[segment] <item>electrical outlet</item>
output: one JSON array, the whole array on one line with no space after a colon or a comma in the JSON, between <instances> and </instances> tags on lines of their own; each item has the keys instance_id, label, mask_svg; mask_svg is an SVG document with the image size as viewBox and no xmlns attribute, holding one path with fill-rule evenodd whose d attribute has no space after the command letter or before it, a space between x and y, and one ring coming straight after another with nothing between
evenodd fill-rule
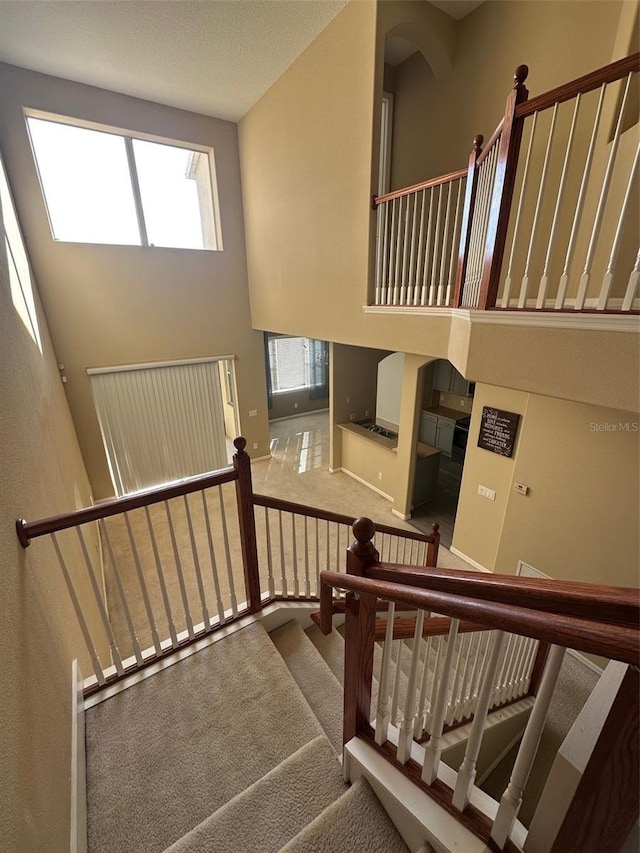
<instances>
[{"instance_id":1,"label":"electrical outlet","mask_svg":"<svg viewBox=\"0 0 640 853\"><path fill-rule=\"evenodd\" d=\"M355 421L356 419L356 413L350 413L350 415L349 417L351 422Z\"/></svg>"},{"instance_id":2,"label":"electrical outlet","mask_svg":"<svg viewBox=\"0 0 640 853\"><path fill-rule=\"evenodd\" d=\"M351 399L350 396L347 396L346 399L346 403L347 405L350 404Z\"/></svg>"},{"instance_id":3,"label":"electrical outlet","mask_svg":"<svg viewBox=\"0 0 640 853\"><path fill-rule=\"evenodd\" d=\"M257 417L258 413L258 411L256 410L250 410L249 413L249 417Z\"/></svg>"},{"instance_id":4,"label":"electrical outlet","mask_svg":"<svg viewBox=\"0 0 640 853\"><path fill-rule=\"evenodd\" d=\"M298 408L298 404L296 401L294 404L294 409L297 409Z\"/></svg>"},{"instance_id":5,"label":"electrical outlet","mask_svg":"<svg viewBox=\"0 0 640 853\"><path fill-rule=\"evenodd\" d=\"M365 418L368 418L369 416L369 410L365 410Z\"/></svg>"},{"instance_id":6,"label":"electrical outlet","mask_svg":"<svg viewBox=\"0 0 640 853\"><path fill-rule=\"evenodd\" d=\"M258 444L259 443L255 442L253 444L253 449L256 450L258 449Z\"/></svg>"},{"instance_id":7,"label":"electrical outlet","mask_svg":"<svg viewBox=\"0 0 640 853\"><path fill-rule=\"evenodd\" d=\"M526 496L529 492L529 488L527 485L519 483L515 483L517 484L514 484L514 490L519 493Z\"/></svg>"},{"instance_id":8,"label":"electrical outlet","mask_svg":"<svg viewBox=\"0 0 640 853\"><path fill-rule=\"evenodd\" d=\"M477 493L482 496L487 498L493 501L495 498L496 492L482 485L478 485Z\"/></svg>"},{"instance_id":9,"label":"electrical outlet","mask_svg":"<svg viewBox=\"0 0 640 853\"><path fill-rule=\"evenodd\" d=\"M383 480L383 474L382 472L378 472L378 480L381 481Z\"/></svg>"}]
</instances>

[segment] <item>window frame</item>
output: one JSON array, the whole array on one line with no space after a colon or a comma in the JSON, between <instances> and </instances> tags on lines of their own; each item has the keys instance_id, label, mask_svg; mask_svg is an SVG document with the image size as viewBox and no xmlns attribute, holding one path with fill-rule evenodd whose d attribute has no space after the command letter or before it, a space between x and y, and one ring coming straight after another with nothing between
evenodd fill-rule
<instances>
[{"instance_id":1,"label":"window frame","mask_svg":"<svg viewBox=\"0 0 640 853\"><path fill-rule=\"evenodd\" d=\"M219 198L214 148L200 144L136 131L25 107L23 113L27 133L52 238L54 242L82 245L108 245L129 246L135 248L146 248L210 252L223 251ZM112 135L122 138L124 142L134 205L137 219L140 242L135 244L113 243L98 243L90 241L64 240L56 237L35 147L30 131L29 118ZM214 247L190 248L166 246L158 246L149 243L147 233L133 144L134 139L203 154L207 157L209 174L209 188L211 192Z\"/></svg>"}]
</instances>

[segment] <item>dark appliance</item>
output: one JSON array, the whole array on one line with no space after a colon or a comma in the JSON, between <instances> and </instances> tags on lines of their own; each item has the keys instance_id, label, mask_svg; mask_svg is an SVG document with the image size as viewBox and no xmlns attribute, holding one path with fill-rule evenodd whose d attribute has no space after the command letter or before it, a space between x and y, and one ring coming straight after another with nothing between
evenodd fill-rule
<instances>
[{"instance_id":1,"label":"dark appliance","mask_svg":"<svg viewBox=\"0 0 640 853\"><path fill-rule=\"evenodd\" d=\"M453 461L463 464L468 440L470 422L471 418L469 416L456 421L454 428L452 450L452 457Z\"/></svg>"}]
</instances>

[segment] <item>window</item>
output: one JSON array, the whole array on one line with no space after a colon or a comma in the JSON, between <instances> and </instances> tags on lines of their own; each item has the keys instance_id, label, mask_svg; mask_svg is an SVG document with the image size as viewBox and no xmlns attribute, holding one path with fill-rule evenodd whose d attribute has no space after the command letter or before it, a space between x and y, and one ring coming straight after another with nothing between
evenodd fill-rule
<instances>
[{"instance_id":1,"label":"window","mask_svg":"<svg viewBox=\"0 0 640 853\"><path fill-rule=\"evenodd\" d=\"M58 241L197 249L221 249L212 170L208 152L166 142L133 137L114 130L95 129L28 114L27 123L54 239Z\"/></svg>"},{"instance_id":2,"label":"window","mask_svg":"<svg viewBox=\"0 0 640 853\"><path fill-rule=\"evenodd\" d=\"M301 337L267 334L267 348L269 392L275 394L309 387L311 398L319 398L328 396L328 348L326 342Z\"/></svg>"}]
</instances>

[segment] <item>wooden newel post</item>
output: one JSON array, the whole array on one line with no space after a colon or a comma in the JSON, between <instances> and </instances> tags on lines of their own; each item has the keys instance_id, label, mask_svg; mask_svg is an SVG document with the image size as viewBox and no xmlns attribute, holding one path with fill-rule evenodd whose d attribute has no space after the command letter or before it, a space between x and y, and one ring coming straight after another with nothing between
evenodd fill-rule
<instances>
[{"instance_id":1,"label":"wooden newel post","mask_svg":"<svg viewBox=\"0 0 640 853\"><path fill-rule=\"evenodd\" d=\"M236 488L239 526L245 582L245 589L250 612L255 613L261 610L262 606L261 598L254 509L250 458L246 451L246 438L238 437L233 442L236 449L233 459L233 464L238 476L236 483Z\"/></svg>"},{"instance_id":2,"label":"wooden newel post","mask_svg":"<svg viewBox=\"0 0 640 853\"><path fill-rule=\"evenodd\" d=\"M376 611L376 599L375 595L348 593L346 599L345 644L345 676L343 742L346 743L358 734L370 721L371 693ZM355 541L347 551L347 573L361 576L365 574L367 566L375 564L379 561L379 555L371 541L375 533L375 526L369 518L360 518L353 523Z\"/></svg>"},{"instance_id":3,"label":"wooden newel post","mask_svg":"<svg viewBox=\"0 0 640 853\"><path fill-rule=\"evenodd\" d=\"M478 178L478 170L477 161L482 151L482 145L485 138L480 134L474 138L473 147L469 160L468 171L465 195L458 253L458 262L453 304L457 309L462 305L463 287L466 275L470 241Z\"/></svg>"},{"instance_id":4,"label":"wooden newel post","mask_svg":"<svg viewBox=\"0 0 640 853\"><path fill-rule=\"evenodd\" d=\"M528 65L519 65L514 72L514 86L507 99L499 150L485 244L484 261L479 302L479 307L483 309L495 307L513 197L524 119L516 116L518 105L528 99L528 91L524 84L529 72Z\"/></svg>"},{"instance_id":5,"label":"wooden newel post","mask_svg":"<svg viewBox=\"0 0 640 853\"><path fill-rule=\"evenodd\" d=\"M437 559L439 550L440 540L439 524L435 522L432 525L431 536L433 537L433 541L427 544L425 567L437 567Z\"/></svg>"}]
</instances>

